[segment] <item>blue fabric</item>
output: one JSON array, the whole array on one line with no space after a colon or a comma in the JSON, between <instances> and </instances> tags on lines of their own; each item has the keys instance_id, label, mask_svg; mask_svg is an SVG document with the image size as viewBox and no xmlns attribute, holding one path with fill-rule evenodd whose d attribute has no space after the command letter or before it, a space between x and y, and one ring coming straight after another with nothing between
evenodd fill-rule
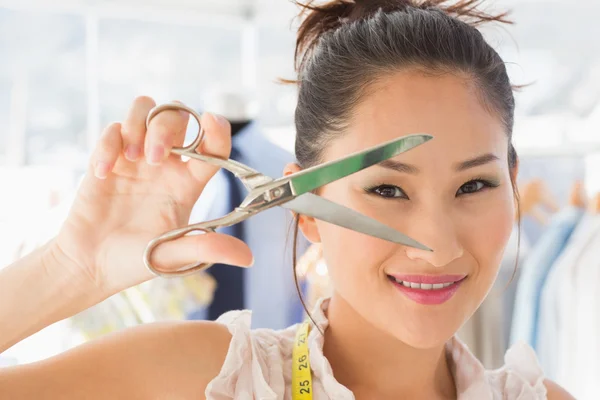
<instances>
[{"instance_id":1,"label":"blue fabric","mask_svg":"<svg viewBox=\"0 0 600 400\"><path fill-rule=\"evenodd\" d=\"M280 207L275 207L258 214L236 226L243 226L244 241L250 248L254 256L255 262L253 267L241 270L244 274L244 308L253 310L252 328L282 329L300 321L302 317L302 308L295 286L292 264L291 249L293 235L290 228L292 220L290 212ZM280 177L286 164L294 161L293 155L268 140L255 124L251 124L233 137L233 147L238 150L243 163L273 178ZM190 222L204 221L222 216L230 211L229 206L232 202L223 200L230 197L230 183L221 169L207 185L192 212ZM307 247L307 242L301 235L297 253L301 255ZM234 180L241 193L245 193L245 189L239 180ZM196 319L206 319L200 310L195 315Z\"/></svg>"},{"instance_id":2,"label":"blue fabric","mask_svg":"<svg viewBox=\"0 0 600 400\"><path fill-rule=\"evenodd\" d=\"M536 344L539 321L539 314L541 299L541 293L552 267L564 248L583 214L583 210L569 206L555 215L542 235L530 252L523 266L517 288L510 339L511 344L522 340L535 348Z\"/></svg>"},{"instance_id":3,"label":"blue fabric","mask_svg":"<svg viewBox=\"0 0 600 400\"><path fill-rule=\"evenodd\" d=\"M216 264L207 271L214 278L217 286L213 295L213 300L209 306L207 312L207 319L211 320L215 320L225 312L244 309L245 305L244 298L245 286L244 282L245 268L238 267L224 264ZM229 213L239 206L243 199L242 191L238 184L235 175L224 169L222 172L226 182L228 195L223 199L228 201L228 206L225 213ZM244 222L220 229L217 232L233 236L243 241L244 239ZM243 163L240 153L234 145L229 158Z\"/></svg>"}]
</instances>

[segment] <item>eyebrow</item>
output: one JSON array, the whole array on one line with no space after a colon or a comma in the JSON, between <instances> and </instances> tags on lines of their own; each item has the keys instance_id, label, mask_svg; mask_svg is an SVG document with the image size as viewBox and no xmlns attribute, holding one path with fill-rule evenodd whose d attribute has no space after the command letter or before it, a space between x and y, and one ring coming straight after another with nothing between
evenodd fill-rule
<instances>
[{"instance_id":1,"label":"eyebrow","mask_svg":"<svg viewBox=\"0 0 600 400\"><path fill-rule=\"evenodd\" d=\"M457 172L463 171L469 169L487 164L499 160L497 156L491 153L487 153L480 156L457 163L454 167ZM382 167L388 169L403 173L412 174L419 174L419 169L415 166L390 159L386 159L377 164Z\"/></svg>"}]
</instances>

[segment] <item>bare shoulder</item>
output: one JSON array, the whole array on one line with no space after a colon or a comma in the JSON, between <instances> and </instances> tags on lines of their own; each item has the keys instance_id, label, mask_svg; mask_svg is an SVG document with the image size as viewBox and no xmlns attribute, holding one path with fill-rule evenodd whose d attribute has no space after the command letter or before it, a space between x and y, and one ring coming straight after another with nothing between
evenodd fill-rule
<instances>
[{"instance_id":1,"label":"bare shoulder","mask_svg":"<svg viewBox=\"0 0 600 400\"><path fill-rule=\"evenodd\" d=\"M554 382L546 379L544 382L547 390L547 400L574 400L576 399L563 388Z\"/></svg>"},{"instance_id":2,"label":"bare shoulder","mask_svg":"<svg viewBox=\"0 0 600 400\"><path fill-rule=\"evenodd\" d=\"M118 398L155 398L161 394L183 398L204 398L205 387L220 371L228 351L231 335L226 326L212 322L197 321L148 324L119 332L88 343L58 356L40 362L13 368L0 369L0 392L14 399L52 399L58 397L67 399Z\"/></svg>"}]
</instances>

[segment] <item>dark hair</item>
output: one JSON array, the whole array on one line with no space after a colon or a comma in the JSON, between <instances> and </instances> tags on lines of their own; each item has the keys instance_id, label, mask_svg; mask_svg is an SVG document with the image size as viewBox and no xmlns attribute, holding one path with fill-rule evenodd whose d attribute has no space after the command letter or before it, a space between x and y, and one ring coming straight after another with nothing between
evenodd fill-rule
<instances>
[{"instance_id":1,"label":"dark hair","mask_svg":"<svg viewBox=\"0 0 600 400\"><path fill-rule=\"evenodd\" d=\"M296 44L295 60L298 77L299 95L295 115L296 134L295 153L300 167L305 168L320 163L323 149L346 129L353 111L375 82L400 70L415 69L426 74L460 74L475 84L482 104L502 121L509 139L508 162L511 169L517 165L517 155L512 142L515 104L512 87L503 61L497 52L487 43L477 27L483 23L492 21L508 23L507 13L492 15L478 10L481 0L464 0L451 3L445 0L337 0L322 5L300 4L306 17L300 26ZM511 180L516 200L518 193L515 182ZM294 240L294 271L296 262L296 241ZM296 220L294 239L298 233L298 225Z\"/></svg>"}]
</instances>

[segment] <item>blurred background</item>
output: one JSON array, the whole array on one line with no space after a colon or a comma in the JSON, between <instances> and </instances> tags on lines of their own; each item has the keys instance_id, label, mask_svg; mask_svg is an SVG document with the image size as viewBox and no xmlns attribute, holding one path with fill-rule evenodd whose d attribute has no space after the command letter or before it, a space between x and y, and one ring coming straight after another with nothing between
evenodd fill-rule
<instances>
[{"instance_id":1,"label":"blurred background","mask_svg":"<svg viewBox=\"0 0 600 400\"><path fill-rule=\"evenodd\" d=\"M244 119L252 121L270 143L285 152L293 152L296 87L277 83L277 78L294 78L293 60L297 7L287 0L54 0L0 0L0 244L0 267L46 241L58 229L102 127L122 118L134 96L145 94L161 102L177 99L200 110L210 107L222 93L233 93L246 104ZM482 307L478 328L462 335L486 365L493 368L503 362L498 357L517 336L513 312L523 297L520 279L527 271L549 270L536 280L536 308L531 320L540 327L536 332L548 330L539 323L546 318L564 321L564 315L553 315L553 309L563 307L561 291L550 292L544 285L554 271L528 264L528 254L543 253L539 248L553 227L555 216L574 205L594 215L600 184L600 47L599 1L590 0L556 1L550 0L488 1L488 10L511 9L514 25L485 27L483 32L505 60L514 84L527 86L517 93L515 143L522 160L520 185L530 203L523 218L520 272L512 276L516 252L507 251L506 267L501 270L495 306ZM96 336L143 322L171 318L189 318L195 309L209 306L215 281L204 275L191 282L171 282L133 289L74 319L57 323L0 355L4 363L25 363L44 358ZM596 295L577 300L576 294L586 292L570 274L570 305L582 304L580 319L569 319L570 330L558 338L530 338L550 376L583 398L600 398L589 378L575 378L555 366L567 362L566 370L583 371L590 376L600 376L600 361L591 362L585 357L545 359L546 351L535 343L570 343L582 329L600 338L600 299ZM328 271L314 254L306 257L304 288L306 296L318 296ZM577 269L580 274L600 286L600 261L592 260ZM293 323L303 317L296 304L291 304L277 323L263 322L264 326ZM274 279L265 291L284 284L283 296L296 297L294 286ZM594 350L600 360L600 344L584 342ZM559 302L547 306L542 299Z\"/></svg>"}]
</instances>

